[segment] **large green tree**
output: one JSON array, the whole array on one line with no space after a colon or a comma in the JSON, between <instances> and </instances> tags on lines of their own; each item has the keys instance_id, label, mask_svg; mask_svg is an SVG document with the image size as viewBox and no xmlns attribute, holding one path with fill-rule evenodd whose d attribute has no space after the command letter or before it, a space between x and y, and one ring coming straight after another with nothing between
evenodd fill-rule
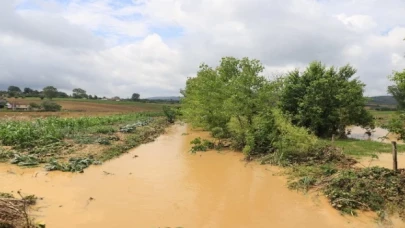
<instances>
[{"instance_id":1,"label":"large green tree","mask_svg":"<svg viewBox=\"0 0 405 228\"><path fill-rule=\"evenodd\" d=\"M348 65L339 68L331 67L328 68L320 62L312 62L302 74L297 70L290 72L285 79L281 99L280 105L285 114L290 115L294 124L308 128L314 133L321 137L329 137L334 134L345 137L345 128L350 125L373 126L373 120L372 115L365 109L366 99L363 95L364 84L357 79L352 79L356 72L354 68Z\"/></svg>"},{"instance_id":2,"label":"large green tree","mask_svg":"<svg viewBox=\"0 0 405 228\"><path fill-rule=\"evenodd\" d=\"M289 129L288 132L305 132L303 137L291 137L286 142L296 148L298 144L292 142L297 139L301 140L303 138L305 142L313 141L308 136L305 130L296 128L289 123L276 109L280 85L279 80L273 81L269 81L261 75L264 68L258 60L252 60L247 58L239 59L231 57L227 57L222 59L219 66L215 68L210 67L205 64L201 65L196 77L187 79L186 87L181 93L185 96L182 100L182 112L185 119L194 126L201 127L211 131L214 136L231 139L232 145L234 148L243 150L246 155L268 153L273 151L278 148L277 143L283 140L276 140L287 131L280 128Z\"/></svg>"},{"instance_id":3,"label":"large green tree","mask_svg":"<svg viewBox=\"0 0 405 228\"><path fill-rule=\"evenodd\" d=\"M52 86L48 86L43 88L43 93L46 98L51 99L57 97L58 93L58 92L57 88L56 88Z\"/></svg>"}]
</instances>

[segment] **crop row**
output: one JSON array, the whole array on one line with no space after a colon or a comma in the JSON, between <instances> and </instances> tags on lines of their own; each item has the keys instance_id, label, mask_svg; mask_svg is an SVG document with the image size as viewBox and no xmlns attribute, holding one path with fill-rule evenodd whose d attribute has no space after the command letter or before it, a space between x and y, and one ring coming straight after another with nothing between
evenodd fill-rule
<instances>
[{"instance_id":1,"label":"crop row","mask_svg":"<svg viewBox=\"0 0 405 228\"><path fill-rule=\"evenodd\" d=\"M110 116L94 117L66 118L53 117L38 119L31 121L6 121L0 123L0 141L2 145L23 148L31 148L40 145L45 145L59 141L64 138L73 135L90 127L111 125L133 121L139 121L146 120L151 117L159 116L161 113L154 113L143 113L123 114Z\"/></svg>"}]
</instances>

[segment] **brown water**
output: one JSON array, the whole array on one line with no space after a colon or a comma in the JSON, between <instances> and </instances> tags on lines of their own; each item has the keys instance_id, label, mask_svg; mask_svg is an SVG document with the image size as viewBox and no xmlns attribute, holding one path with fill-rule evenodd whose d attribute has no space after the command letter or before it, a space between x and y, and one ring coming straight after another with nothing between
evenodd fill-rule
<instances>
[{"instance_id":1,"label":"brown water","mask_svg":"<svg viewBox=\"0 0 405 228\"><path fill-rule=\"evenodd\" d=\"M148 227L220 228L251 227L309 227L314 228L337 227L379 227L370 216L344 217L331 207L323 197L316 197L288 190L285 178L275 174L279 171L274 167L258 165L254 163L244 164L241 153L227 152L208 152L195 155L188 153L190 140L202 134L194 131L189 135L181 135L188 131L186 126L175 125L168 133L158 138L155 142L141 146L127 154L100 166L94 166L86 170L84 174L75 174L55 172L47 173L39 169L22 169L4 164L0 164L0 191L15 191L20 189L24 192L45 198L40 202L38 211L34 212L38 220L44 220L50 228L75 228ZM399 221L394 227L405 227ZM107 176L105 172L113 173Z\"/></svg>"}]
</instances>

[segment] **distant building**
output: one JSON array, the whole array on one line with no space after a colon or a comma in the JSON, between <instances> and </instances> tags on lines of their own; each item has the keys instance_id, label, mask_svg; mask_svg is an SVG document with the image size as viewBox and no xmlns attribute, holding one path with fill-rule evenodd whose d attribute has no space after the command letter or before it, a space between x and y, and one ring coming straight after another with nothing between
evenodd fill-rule
<instances>
[{"instance_id":1,"label":"distant building","mask_svg":"<svg viewBox=\"0 0 405 228\"><path fill-rule=\"evenodd\" d=\"M31 109L30 105L25 105L14 103L7 103L7 109L18 110L27 111Z\"/></svg>"},{"instance_id":2,"label":"distant building","mask_svg":"<svg viewBox=\"0 0 405 228\"><path fill-rule=\"evenodd\" d=\"M111 98L110 99L110 100L115 101L120 101L121 100L120 97L116 96Z\"/></svg>"}]
</instances>

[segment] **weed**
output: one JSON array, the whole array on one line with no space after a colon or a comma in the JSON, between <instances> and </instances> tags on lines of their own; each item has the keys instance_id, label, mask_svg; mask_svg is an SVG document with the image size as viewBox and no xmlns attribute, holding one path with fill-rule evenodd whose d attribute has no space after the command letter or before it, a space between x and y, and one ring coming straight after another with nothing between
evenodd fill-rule
<instances>
[{"instance_id":1,"label":"weed","mask_svg":"<svg viewBox=\"0 0 405 228\"><path fill-rule=\"evenodd\" d=\"M68 163L59 163L57 160L53 159L44 167L48 171L52 171L59 170L65 172L83 172L83 170L93 164L98 165L102 163L98 161L91 157L87 158L71 158Z\"/></svg>"},{"instance_id":2,"label":"weed","mask_svg":"<svg viewBox=\"0 0 405 228\"><path fill-rule=\"evenodd\" d=\"M216 148L214 143L210 141L205 139L201 139L199 136L198 138L196 138L190 142L193 145L191 149L190 150L191 153L195 153L201 151L205 151Z\"/></svg>"},{"instance_id":3,"label":"weed","mask_svg":"<svg viewBox=\"0 0 405 228\"><path fill-rule=\"evenodd\" d=\"M36 155L27 155L17 154L18 153L14 154L14 158L11 160L11 164L16 164L19 166L35 166L39 165L40 161Z\"/></svg>"},{"instance_id":4,"label":"weed","mask_svg":"<svg viewBox=\"0 0 405 228\"><path fill-rule=\"evenodd\" d=\"M102 145L111 145L111 143L109 139L107 138L100 138L96 140L96 142Z\"/></svg>"},{"instance_id":5,"label":"weed","mask_svg":"<svg viewBox=\"0 0 405 228\"><path fill-rule=\"evenodd\" d=\"M331 180L330 184L325 187L325 193L330 200L332 206L340 210L345 213L356 214L356 210L361 209L366 210L370 210L378 212L385 211L398 211L402 217L405 216L405 192L403 188L405 184L405 173L398 173L388 169L379 167L370 167L372 168L344 170L340 172L335 178Z\"/></svg>"}]
</instances>

